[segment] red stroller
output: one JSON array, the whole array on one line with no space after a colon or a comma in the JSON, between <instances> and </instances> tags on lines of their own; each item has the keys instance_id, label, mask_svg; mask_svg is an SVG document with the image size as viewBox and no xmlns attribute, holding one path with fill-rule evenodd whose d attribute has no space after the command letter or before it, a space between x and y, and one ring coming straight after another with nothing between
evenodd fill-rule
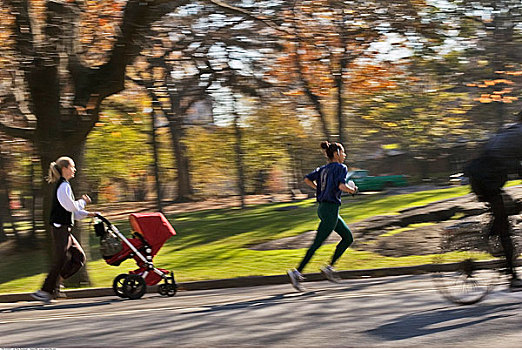
<instances>
[{"instance_id":1,"label":"red stroller","mask_svg":"<svg viewBox=\"0 0 522 350\"><path fill-rule=\"evenodd\" d=\"M175 282L173 272L167 270L154 267L152 260L164 243L172 236L176 234L176 232L162 213L143 213L141 214L130 214L129 218L134 238L126 238L117 228L101 215L97 216L100 221L94 225L96 234L100 239L100 249L107 264L117 266L129 258L134 258L139 268L126 274L120 274L114 279L113 288L116 295L132 299L140 299L146 291L146 286L152 286L158 284L162 279L164 283L160 285L158 290L161 295L174 296L177 290L177 286Z\"/></svg>"}]
</instances>

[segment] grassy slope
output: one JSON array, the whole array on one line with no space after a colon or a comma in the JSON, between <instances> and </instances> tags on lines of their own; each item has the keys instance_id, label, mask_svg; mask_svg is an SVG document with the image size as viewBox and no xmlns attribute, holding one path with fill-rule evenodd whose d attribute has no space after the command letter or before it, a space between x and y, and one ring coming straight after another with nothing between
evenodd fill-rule
<instances>
[{"instance_id":1,"label":"grassy slope","mask_svg":"<svg viewBox=\"0 0 522 350\"><path fill-rule=\"evenodd\" d=\"M296 203L269 204L250 207L246 210L232 209L208 210L167 217L179 234L166 243L154 260L156 266L173 270L178 281L190 281L254 275L284 274L286 269L296 266L307 249L260 251L247 249L250 245L284 237L294 236L310 230L315 230L318 223L315 201L311 199ZM379 195L351 197L344 197L341 214L347 223L353 223L375 215L393 214L402 209L470 193L467 185L451 188L384 197ZM0 293L23 292L35 290L40 286L47 270L47 263L43 252L38 251L29 253L14 255L0 261ZM383 257L373 253L349 249L339 261L337 267L341 270L413 265L431 262L431 256L414 256L399 258ZM109 266L98 256L97 241L92 232L91 243L93 257L88 263L88 269L94 287L109 287L115 275L137 268L133 260L128 260L118 267ZM320 248L304 272L317 271L322 264L327 261L333 252L335 246L330 244ZM130 229L128 222L115 222L122 233L128 233ZM279 211L275 209L292 205L297 207L291 210ZM357 240L357 232L353 233Z\"/></svg>"}]
</instances>

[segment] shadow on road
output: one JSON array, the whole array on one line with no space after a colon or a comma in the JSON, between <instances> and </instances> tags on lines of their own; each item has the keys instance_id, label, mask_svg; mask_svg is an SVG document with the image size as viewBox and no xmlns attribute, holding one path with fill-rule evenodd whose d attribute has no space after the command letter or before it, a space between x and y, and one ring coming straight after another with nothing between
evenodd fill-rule
<instances>
[{"instance_id":1,"label":"shadow on road","mask_svg":"<svg viewBox=\"0 0 522 350\"><path fill-rule=\"evenodd\" d=\"M315 295L317 293L314 291L306 291L304 292L297 292L283 293L275 295L265 298L261 298L245 301L229 303L221 305L215 305L203 306L207 309L202 310L190 311L182 314L191 314L208 313L220 311L225 310L246 309L247 308L251 309L255 309L273 306L279 302L292 299L307 297Z\"/></svg>"},{"instance_id":2,"label":"shadow on road","mask_svg":"<svg viewBox=\"0 0 522 350\"><path fill-rule=\"evenodd\" d=\"M39 310L62 310L75 309L86 308L96 306L100 306L113 304L119 302L126 301L123 299L114 299L112 300L98 301L78 303L56 304L48 304L46 305L36 301L30 305L24 305L15 307L7 308L0 309L0 314L5 313L10 313L26 311Z\"/></svg>"},{"instance_id":3,"label":"shadow on road","mask_svg":"<svg viewBox=\"0 0 522 350\"><path fill-rule=\"evenodd\" d=\"M327 287L317 287L319 288L310 287L305 283L304 285L307 290L303 292L298 292L294 291L272 295L262 298L255 298L248 300L217 305L202 306L206 309L194 311L189 311L184 314L210 313L224 310L247 309L258 309L272 306L278 303L295 300L304 299L342 293L360 291L378 285L383 286L382 290L387 290L386 285L394 283L398 281L407 280L411 280L411 276L402 276L392 279L370 281L365 279L363 283L359 283L355 280L346 280L338 284L332 284Z\"/></svg>"},{"instance_id":4,"label":"shadow on road","mask_svg":"<svg viewBox=\"0 0 522 350\"><path fill-rule=\"evenodd\" d=\"M463 328L497 319L518 316L520 306L518 302L513 302L497 305L475 305L467 308L457 307L450 308L446 307L419 313L401 316L394 321L383 325L368 331L370 335L386 340L401 340Z\"/></svg>"}]
</instances>

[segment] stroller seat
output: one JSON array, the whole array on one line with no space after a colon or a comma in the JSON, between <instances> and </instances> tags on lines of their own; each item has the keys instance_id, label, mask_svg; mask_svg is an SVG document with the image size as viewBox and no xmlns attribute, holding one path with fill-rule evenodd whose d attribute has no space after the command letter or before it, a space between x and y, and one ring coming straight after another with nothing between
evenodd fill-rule
<instances>
[{"instance_id":1,"label":"stroller seat","mask_svg":"<svg viewBox=\"0 0 522 350\"><path fill-rule=\"evenodd\" d=\"M150 256L151 258L155 256L159 250L168 239L176 234L175 230L161 213L132 213L129 218L131 226L137 238L129 238L128 240L137 250ZM133 257L141 268L143 262L135 256L132 248L127 244L123 244L120 252L109 257L104 257L108 265L118 266L124 261ZM150 253L145 253L146 247L151 249Z\"/></svg>"},{"instance_id":2,"label":"stroller seat","mask_svg":"<svg viewBox=\"0 0 522 350\"><path fill-rule=\"evenodd\" d=\"M132 257L134 253L132 249L131 249L129 245L123 244L121 250L117 253L113 255L109 256L104 256L106 263L113 266L118 266L124 261ZM139 251L143 253L143 249L146 245L138 238L131 238L127 240ZM139 263L141 261L135 260Z\"/></svg>"}]
</instances>

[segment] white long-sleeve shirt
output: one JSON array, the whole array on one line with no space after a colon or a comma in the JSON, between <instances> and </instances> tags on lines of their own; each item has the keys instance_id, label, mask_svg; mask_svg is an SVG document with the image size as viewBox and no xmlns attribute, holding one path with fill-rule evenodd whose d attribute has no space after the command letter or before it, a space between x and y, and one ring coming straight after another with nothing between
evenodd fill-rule
<instances>
[{"instance_id":1,"label":"white long-sleeve shirt","mask_svg":"<svg viewBox=\"0 0 522 350\"><path fill-rule=\"evenodd\" d=\"M73 220L80 220L88 216L89 212L84 210L86 203L84 199L75 200L73 192L69 182L66 181L62 182L57 190L57 198L61 206L65 209L73 214ZM59 227L62 225L54 223L55 227Z\"/></svg>"}]
</instances>

